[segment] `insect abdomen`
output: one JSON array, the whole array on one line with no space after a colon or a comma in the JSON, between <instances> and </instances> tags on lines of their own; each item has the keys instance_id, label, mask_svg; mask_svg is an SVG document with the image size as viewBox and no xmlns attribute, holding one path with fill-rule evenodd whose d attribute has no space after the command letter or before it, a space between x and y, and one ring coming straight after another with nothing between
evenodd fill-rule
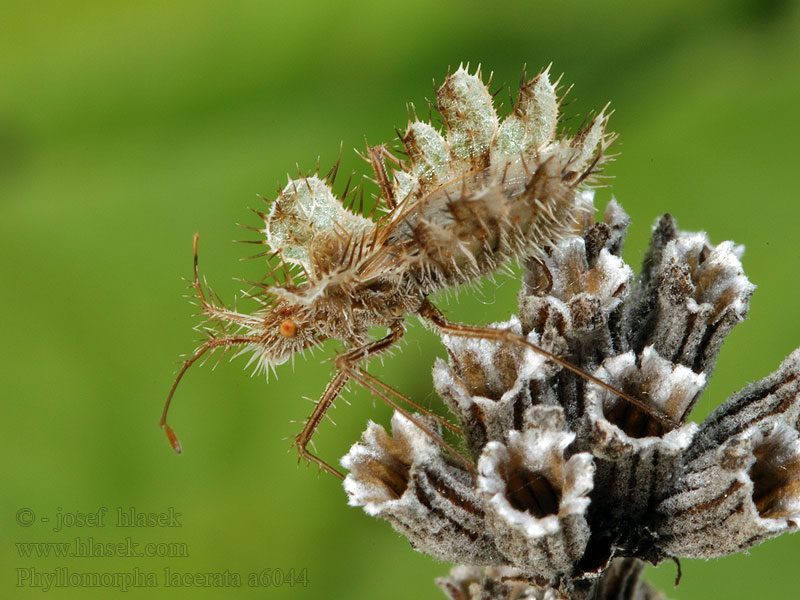
<instances>
[{"instance_id":1,"label":"insect abdomen","mask_svg":"<svg viewBox=\"0 0 800 600\"><path fill-rule=\"evenodd\" d=\"M506 260L528 255L541 255L545 249L573 232L586 211L587 203L582 196L582 189L603 159L603 153L614 137L605 133L606 117L601 113L573 138L556 138L558 104L555 90L546 71L521 86L518 101L513 112L500 123L488 90L478 76L461 69L447 78L437 93L437 101L447 129L444 137L426 122L411 122L402 138L409 161L395 177L394 197L404 199L388 218L391 234L387 237L385 251L395 254L397 264L404 262L409 275L428 293L452 285L466 282L497 269Z\"/></svg>"}]
</instances>

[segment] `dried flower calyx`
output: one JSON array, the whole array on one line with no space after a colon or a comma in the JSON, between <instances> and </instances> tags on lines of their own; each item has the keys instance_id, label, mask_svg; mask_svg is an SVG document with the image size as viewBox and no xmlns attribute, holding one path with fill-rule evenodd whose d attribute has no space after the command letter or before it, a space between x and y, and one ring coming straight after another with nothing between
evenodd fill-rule
<instances>
[{"instance_id":1,"label":"dried flower calyx","mask_svg":"<svg viewBox=\"0 0 800 600\"><path fill-rule=\"evenodd\" d=\"M705 389L724 338L746 316L753 289L741 267L742 248L727 241L714 247L703 233L681 233L670 215L660 218L655 227L642 272L637 278L620 256L629 218L614 200L607 206L602 222L593 222L592 192L581 192L586 209L574 236L565 236L525 263L518 315L494 327L511 330L652 407L680 425L672 429L642 409L515 344L442 335L451 360L433 365L434 387L459 420L464 442L475 463L474 474L450 459L432 439L396 415L391 435L373 423L341 463L350 471L344 484L351 503L389 522L417 548L440 559L464 564L438 583L451 598L655 598L661 596L639 580L642 565L679 557L714 557L741 551L800 524L800 349L791 355L775 373L735 394L700 425L687 422L688 415ZM515 154L554 139L558 108L544 74L521 90L519 107L499 125L495 115L480 113L469 117L486 125L482 132L450 128L460 159L468 162L480 148L491 148L490 156L513 145ZM443 167L422 140L415 160L425 177L435 178ZM576 162L584 160L574 141L555 141L549 147L573 148ZM449 79L443 87L465 95L476 92Z\"/></svg>"}]
</instances>

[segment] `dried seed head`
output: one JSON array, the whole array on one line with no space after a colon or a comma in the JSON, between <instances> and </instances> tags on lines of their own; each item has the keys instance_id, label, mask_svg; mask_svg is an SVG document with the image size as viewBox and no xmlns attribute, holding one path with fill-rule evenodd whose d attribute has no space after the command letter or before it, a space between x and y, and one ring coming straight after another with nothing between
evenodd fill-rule
<instances>
[{"instance_id":1,"label":"dried seed head","mask_svg":"<svg viewBox=\"0 0 800 600\"><path fill-rule=\"evenodd\" d=\"M749 475L753 483L753 493L752 498L760 517L766 519L785 519L796 527L800 524L800 443L797 431L779 421L753 448L755 461L750 468Z\"/></svg>"},{"instance_id":2,"label":"dried seed head","mask_svg":"<svg viewBox=\"0 0 800 600\"><path fill-rule=\"evenodd\" d=\"M415 548L443 560L455 560L471 564L498 564L506 562L483 527L484 514L469 474L444 460L436 443L412 423L396 413L392 420L393 436L389 436L382 427L371 422L361 439L342 460L342 465L351 472L343 482L351 505L364 506L368 514L389 520L395 530L406 536Z\"/></svg>"},{"instance_id":3,"label":"dried seed head","mask_svg":"<svg viewBox=\"0 0 800 600\"><path fill-rule=\"evenodd\" d=\"M574 582L568 586L551 587L537 578L527 575L519 569L506 566L479 568L474 566L457 566L452 568L448 576L436 579L436 583L450 600L605 600L666 600L665 596L650 586L642 577L645 564L638 559L614 559L598 579L591 581L586 580Z\"/></svg>"},{"instance_id":4,"label":"dried seed head","mask_svg":"<svg viewBox=\"0 0 800 600\"><path fill-rule=\"evenodd\" d=\"M654 229L650 250L645 260L639 282L634 293L628 300L624 316L632 348L637 351L651 344L662 357L689 367L710 377L722 342L735 325L744 319L748 311L750 298L755 288L744 275L740 259L744 249L728 241L713 247L704 233L678 233L673 217L668 215L661 218Z\"/></svg>"},{"instance_id":5,"label":"dried seed head","mask_svg":"<svg viewBox=\"0 0 800 600\"><path fill-rule=\"evenodd\" d=\"M694 372L682 365L676 365L664 359L651 347L646 347L638 357L630 352L606 359L598 371L602 379L647 401L650 405L658 408L660 412L669 416L677 422L683 422L690 408L706 385L706 376ZM604 420L618 429L620 433L634 440L652 436L675 435L679 430L667 431L660 423L606 391L593 388L587 392L587 414L594 423Z\"/></svg>"},{"instance_id":6,"label":"dried seed head","mask_svg":"<svg viewBox=\"0 0 800 600\"><path fill-rule=\"evenodd\" d=\"M674 557L706 558L739 552L800 524L800 349L789 356L775 373L735 394L700 425L688 422L672 430L631 404L508 343L443 336L451 360L434 365L434 386L461 422L465 440L478 464L478 478L469 486L460 485L457 496L478 502L472 517L483 515L483 525L470 525L485 534L506 563L467 563L493 566L456 570L439 584L451 598L620 598L657 598L658 594L638 580L644 561L655 563ZM528 264L519 298L522 328L516 316L496 326L520 332L571 360L682 424L704 389L723 338L745 316L753 288L741 270L741 249L728 242L713 247L704 235L680 233L669 216L661 219L654 231L643 274L636 279L619 256L628 219L617 203L610 203L602 223L587 220L583 237L562 240ZM428 514L423 509L412 528L415 547L426 548ZM411 472L435 460L397 457ZM393 520L393 509L387 506L381 517ZM349 475L358 481L363 477L355 470ZM454 494L445 486L437 493Z\"/></svg>"},{"instance_id":7,"label":"dried seed head","mask_svg":"<svg viewBox=\"0 0 800 600\"><path fill-rule=\"evenodd\" d=\"M534 378L544 379L543 373L553 369L540 354L514 347L510 348L489 340L473 340L445 335L442 339L451 357L450 366L440 359L436 361L433 372L434 386L453 413L458 416L464 430L465 437L474 456L478 456L487 442L493 440L506 443L509 430L520 429L525 411L532 406L531 383ZM490 325L495 328L520 332L520 322L515 316L509 322ZM535 333L527 337L533 343L540 342Z\"/></svg>"},{"instance_id":8,"label":"dried seed head","mask_svg":"<svg viewBox=\"0 0 800 600\"><path fill-rule=\"evenodd\" d=\"M595 498L595 510L604 514L609 526L614 520L628 523L645 518L655 504L670 488L680 473L684 452L691 442L698 428L696 424L689 423L670 431L649 415L603 390L592 388L586 392L586 413L577 448L589 451L596 457L598 486L605 492ZM602 379L639 398L680 423L683 419L686 407L692 404L705 385L705 378L684 367L667 362L649 347L637 358L631 352L606 359L597 373Z\"/></svg>"},{"instance_id":9,"label":"dried seed head","mask_svg":"<svg viewBox=\"0 0 800 600\"><path fill-rule=\"evenodd\" d=\"M562 410L558 407L532 407L528 421L531 425L524 432L510 431L508 446L490 441L484 448L478 463L477 491L483 496L487 526L494 535L496 545L515 567L549 580L573 570L575 563L584 553L590 533L587 517L594 472L593 457L587 453L579 453L567 458L566 451L576 436L565 429Z\"/></svg>"},{"instance_id":10,"label":"dried seed head","mask_svg":"<svg viewBox=\"0 0 800 600\"><path fill-rule=\"evenodd\" d=\"M709 558L743 551L769 538L797 528L800 523L800 445L797 431L778 421L768 432L762 433L759 427L752 427L709 453L700 456L686 467L686 471L676 483L670 496L656 508L660 517L658 545L664 552L690 557Z\"/></svg>"}]
</instances>

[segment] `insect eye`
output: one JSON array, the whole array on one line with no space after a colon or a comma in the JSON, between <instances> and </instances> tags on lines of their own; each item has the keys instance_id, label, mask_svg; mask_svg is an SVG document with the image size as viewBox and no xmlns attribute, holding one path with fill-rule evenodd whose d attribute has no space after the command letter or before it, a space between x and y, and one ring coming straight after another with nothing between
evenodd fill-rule
<instances>
[{"instance_id":1,"label":"insect eye","mask_svg":"<svg viewBox=\"0 0 800 600\"><path fill-rule=\"evenodd\" d=\"M290 319L285 319L281 324L279 328L279 333L284 337L290 338L295 336L297 332L297 327L294 322Z\"/></svg>"}]
</instances>

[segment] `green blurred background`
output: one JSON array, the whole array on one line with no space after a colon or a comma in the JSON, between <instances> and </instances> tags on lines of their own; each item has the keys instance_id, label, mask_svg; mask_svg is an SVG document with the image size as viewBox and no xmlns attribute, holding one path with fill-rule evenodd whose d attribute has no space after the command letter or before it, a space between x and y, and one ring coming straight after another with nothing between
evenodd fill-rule
<instances>
[{"instance_id":1,"label":"green blurred background","mask_svg":"<svg viewBox=\"0 0 800 600\"><path fill-rule=\"evenodd\" d=\"M443 598L432 582L450 568L416 553L386 525L349 506L338 482L298 463L288 441L312 408L301 396L319 396L331 371L318 357L280 368L278 381L249 377L240 361L192 370L178 393L171 419L184 444L184 455L174 456L156 423L179 356L193 349L193 310L183 296L191 269L191 235L201 231L201 269L227 301L240 289L232 277L257 278L262 264L238 261L251 250L229 240L247 236L234 223L256 223L245 208L258 205L255 193L271 196L288 170L333 162L341 140L345 149L390 139L405 120L407 101L421 105L450 65L482 63L497 84L516 84L524 62L532 73L549 63L575 86L567 113L580 115L611 100L621 156L611 167L612 189L598 192L602 205L613 191L633 218L625 257L638 267L655 217L671 211L685 230L706 229L715 243L729 238L748 246L743 265L757 289L749 319L732 334L695 417L699 419L734 391L772 371L799 342L796 166L800 133L800 9L791 1L557 2L454 2L350 3L206 1L72 2L4 0L0 5L0 258L3 353L0 434L3 480L0 556L2 598L42 597L26 578L64 568L74 572L156 572L160 586L129 591L126 597ZM800 538L785 535L743 555L710 562L683 561L683 584L673 591L674 564L650 570L648 576L674 598L788 597L794 589ZM184 543L189 556L174 558L21 558L16 542L70 542L76 535L102 542ZM428 373L441 344L413 322L403 351L370 370L413 397L437 407ZM315 439L321 455L336 462L372 418L388 424L389 411L354 389ZM504 280L445 304L451 317L472 322L500 321L513 311L517 282ZM241 588L164 587L164 567L176 572L238 572L243 578ZM181 527L114 528L116 507L146 512L179 511ZM247 574L265 569L307 571L308 586L248 588ZM52 530L60 506L62 514L110 509L104 527ZM110 597L108 590L66 586L48 592L55 598ZM365 171L360 159L347 149L342 169ZM36 521L25 528L15 522L18 509L29 508Z\"/></svg>"}]
</instances>

